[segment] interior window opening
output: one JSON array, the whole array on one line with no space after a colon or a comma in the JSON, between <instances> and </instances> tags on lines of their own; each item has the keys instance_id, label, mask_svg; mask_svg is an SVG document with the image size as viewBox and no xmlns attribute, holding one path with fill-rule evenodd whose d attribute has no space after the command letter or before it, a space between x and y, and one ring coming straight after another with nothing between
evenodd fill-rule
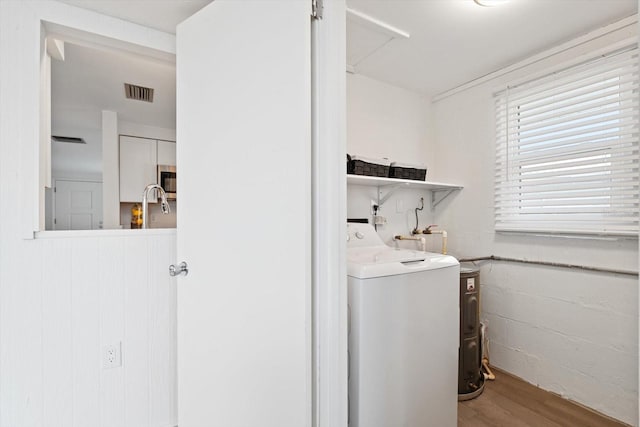
<instances>
[{"instance_id":1,"label":"interior window opening","mask_svg":"<svg viewBox=\"0 0 640 427\"><path fill-rule=\"evenodd\" d=\"M86 230L144 228L175 228L177 216L176 159L176 104L175 57L169 54L160 58L88 41L54 33L45 35L46 50L43 81L50 85L50 111L44 101L44 119L50 122L51 138L46 137L42 148L50 154L40 157L48 170L44 182L44 206L41 210L41 230ZM159 188L148 192L146 217L142 217L143 195L146 185L159 184L166 194L170 213L164 213Z\"/></svg>"}]
</instances>

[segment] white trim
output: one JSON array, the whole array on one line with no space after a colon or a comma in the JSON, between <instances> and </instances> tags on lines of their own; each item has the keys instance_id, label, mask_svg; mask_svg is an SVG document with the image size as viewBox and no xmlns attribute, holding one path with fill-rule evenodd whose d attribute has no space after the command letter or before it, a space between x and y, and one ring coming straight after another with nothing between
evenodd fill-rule
<instances>
[{"instance_id":1,"label":"white trim","mask_svg":"<svg viewBox=\"0 0 640 427\"><path fill-rule=\"evenodd\" d=\"M597 39L601 38L616 31L638 24L638 13L590 32L584 35L539 53L519 62L477 78L468 82L436 95L432 98L432 102L437 102L469 89L523 68L542 61L551 57Z\"/></svg>"},{"instance_id":2,"label":"white trim","mask_svg":"<svg viewBox=\"0 0 640 427\"><path fill-rule=\"evenodd\" d=\"M20 125L22 130L20 154L21 169L23 173L21 177L21 236L25 239L33 239L35 235L34 230L44 230L44 182L40 172L42 147L39 141L45 129L39 128L41 92L47 89L40 86L40 73L41 61L34 62L34 57L45 48L42 46L44 34L55 34L61 39L89 37L88 42L100 45L104 48L116 48L125 49L163 61L174 61L175 53L175 36L173 35L87 10L54 1L34 1L32 2L20 2L20 6L15 8L20 25L33 33L25 38L20 46L21 54L15 56L17 60L14 68L22 70L22 85L23 89L20 115L22 119Z\"/></svg>"},{"instance_id":3,"label":"white trim","mask_svg":"<svg viewBox=\"0 0 640 427\"><path fill-rule=\"evenodd\" d=\"M394 38L400 37L401 38L409 39L411 34L371 16L351 8L347 7L346 9L347 19L360 24L377 30Z\"/></svg>"},{"instance_id":4,"label":"white trim","mask_svg":"<svg viewBox=\"0 0 640 427\"><path fill-rule=\"evenodd\" d=\"M99 238L122 237L142 237L160 235L176 235L176 229L162 229L136 229L135 230L129 229L95 230L68 230L46 231L42 231L34 233L36 239L50 239L73 238Z\"/></svg>"},{"instance_id":5,"label":"white trim","mask_svg":"<svg viewBox=\"0 0 640 427\"><path fill-rule=\"evenodd\" d=\"M345 0L335 0L324 3L324 15L322 21L316 21L312 36L315 42L314 62L312 124L312 171L313 283L313 330L314 334L313 357L314 392L313 397L314 412L313 427L346 427L348 414L347 339L346 244L346 155L346 35Z\"/></svg>"},{"instance_id":6,"label":"white trim","mask_svg":"<svg viewBox=\"0 0 640 427\"><path fill-rule=\"evenodd\" d=\"M637 43L637 38L632 37L628 37L606 46L583 54L538 71L509 81L507 86L510 88L514 87L543 78L549 75L557 73L572 67L589 61L599 56L603 57L611 54L620 49L630 48ZM506 89L503 83L491 91L494 95Z\"/></svg>"}]
</instances>

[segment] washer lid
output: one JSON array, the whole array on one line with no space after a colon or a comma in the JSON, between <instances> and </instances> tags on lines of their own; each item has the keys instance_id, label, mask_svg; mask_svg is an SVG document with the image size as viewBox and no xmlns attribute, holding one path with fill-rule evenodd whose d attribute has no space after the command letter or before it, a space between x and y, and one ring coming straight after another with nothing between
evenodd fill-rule
<instances>
[{"instance_id":1,"label":"washer lid","mask_svg":"<svg viewBox=\"0 0 640 427\"><path fill-rule=\"evenodd\" d=\"M380 246L349 248L347 250L347 270L348 276L359 278L368 278L381 277L418 272L423 271L448 267L460 265L454 257L433 253L402 249L397 249L389 247L385 245Z\"/></svg>"}]
</instances>

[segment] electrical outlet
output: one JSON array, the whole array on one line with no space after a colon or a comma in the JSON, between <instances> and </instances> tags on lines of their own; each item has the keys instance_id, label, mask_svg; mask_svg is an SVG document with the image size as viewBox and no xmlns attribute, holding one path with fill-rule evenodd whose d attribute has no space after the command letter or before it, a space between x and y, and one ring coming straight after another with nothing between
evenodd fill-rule
<instances>
[{"instance_id":1,"label":"electrical outlet","mask_svg":"<svg viewBox=\"0 0 640 427\"><path fill-rule=\"evenodd\" d=\"M114 344L103 347L102 358L103 365L103 369L107 369L114 368L122 366L122 359L121 342L119 342Z\"/></svg>"},{"instance_id":2,"label":"electrical outlet","mask_svg":"<svg viewBox=\"0 0 640 427\"><path fill-rule=\"evenodd\" d=\"M370 200L370 211L371 215L375 215L376 213L374 207L377 206L377 201L373 200ZM378 211L380 210L378 207Z\"/></svg>"}]
</instances>

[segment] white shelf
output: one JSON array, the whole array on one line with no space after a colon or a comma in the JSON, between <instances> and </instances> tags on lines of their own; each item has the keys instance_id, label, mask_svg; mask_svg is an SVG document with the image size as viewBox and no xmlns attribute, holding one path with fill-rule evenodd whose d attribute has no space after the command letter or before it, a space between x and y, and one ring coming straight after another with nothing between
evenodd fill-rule
<instances>
[{"instance_id":1,"label":"white shelf","mask_svg":"<svg viewBox=\"0 0 640 427\"><path fill-rule=\"evenodd\" d=\"M411 180L400 179L347 174L347 184L352 185L361 185L378 187L380 193L381 188L389 187L387 194L379 200L380 207L398 188L412 188L432 191L432 209L434 208L454 191L463 189L463 186L454 184L435 182ZM441 197L436 197L436 193L445 192Z\"/></svg>"},{"instance_id":2,"label":"white shelf","mask_svg":"<svg viewBox=\"0 0 640 427\"><path fill-rule=\"evenodd\" d=\"M423 181L389 178L347 174L347 183L354 185L361 185L382 187L383 186L401 186L405 188L417 188L434 191L455 190L463 189L463 186L452 184L436 182Z\"/></svg>"}]
</instances>

